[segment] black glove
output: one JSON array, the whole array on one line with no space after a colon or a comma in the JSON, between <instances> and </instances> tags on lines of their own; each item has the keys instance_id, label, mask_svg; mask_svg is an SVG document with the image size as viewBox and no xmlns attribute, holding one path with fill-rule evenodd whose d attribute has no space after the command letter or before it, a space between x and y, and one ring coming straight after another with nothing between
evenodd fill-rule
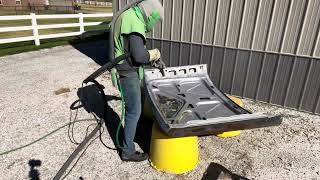
<instances>
[{"instance_id":1,"label":"black glove","mask_svg":"<svg viewBox=\"0 0 320 180\"><path fill-rule=\"evenodd\" d=\"M155 61L154 61L151 63L152 67L160 69L165 69L166 67L165 63L160 59Z\"/></svg>"}]
</instances>

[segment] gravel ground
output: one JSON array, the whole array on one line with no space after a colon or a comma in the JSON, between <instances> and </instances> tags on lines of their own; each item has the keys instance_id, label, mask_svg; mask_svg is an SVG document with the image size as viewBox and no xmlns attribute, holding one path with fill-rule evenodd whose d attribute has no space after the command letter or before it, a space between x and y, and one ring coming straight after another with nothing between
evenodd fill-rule
<instances>
[{"instance_id":1,"label":"gravel ground","mask_svg":"<svg viewBox=\"0 0 320 180\"><path fill-rule=\"evenodd\" d=\"M151 168L148 162L134 163L125 163L120 160L117 152L105 148L98 139L93 142L66 179L181 179L201 179L206 170L211 162L217 163L225 167L234 173L252 179L320 179L320 116L313 115L246 100L244 100L245 107L255 112L261 111L284 115L282 126L244 131L237 137L224 139L213 136L199 138L200 162L194 170L186 174L176 175L161 173ZM0 121L1 125L0 138L0 152L20 146L30 142L69 122L70 114L69 106L77 99L77 90L84 78L99 67L92 59L71 46L63 46L55 48L3 57L0 58ZM0 157L0 179L28 179L38 173L41 179L52 179L77 146L71 143L67 135L67 128L63 129L31 146ZM75 138L79 141L84 138L86 128L94 122L83 122L75 124ZM110 77L106 73L100 80L105 87L106 94L118 96L118 92L111 86ZM108 103L118 114L120 110L120 101L113 100ZM85 110L79 109L78 119L93 118ZM106 144L114 146L110 136L106 132L103 137ZM29 163L33 160L41 160L41 165L32 169Z\"/></svg>"}]
</instances>

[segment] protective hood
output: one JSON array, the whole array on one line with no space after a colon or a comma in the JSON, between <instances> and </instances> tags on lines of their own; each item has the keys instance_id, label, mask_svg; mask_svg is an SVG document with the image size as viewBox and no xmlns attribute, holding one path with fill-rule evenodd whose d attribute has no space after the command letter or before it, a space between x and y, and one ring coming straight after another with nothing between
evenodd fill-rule
<instances>
[{"instance_id":1,"label":"protective hood","mask_svg":"<svg viewBox=\"0 0 320 180\"><path fill-rule=\"evenodd\" d=\"M164 18L164 9L162 5L159 1L160 0L145 0L138 4L138 6L141 10L143 14L145 23L146 23L146 28L147 32L150 32L157 22L158 22Z\"/></svg>"}]
</instances>

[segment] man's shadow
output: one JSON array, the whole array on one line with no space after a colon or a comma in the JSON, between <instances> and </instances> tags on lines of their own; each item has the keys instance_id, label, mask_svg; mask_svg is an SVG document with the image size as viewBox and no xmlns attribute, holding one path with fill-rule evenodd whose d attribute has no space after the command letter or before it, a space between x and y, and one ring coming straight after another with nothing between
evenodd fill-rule
<instances>
[{"instance_id":1,"label":"man's shadow","mask_svg":"<svg viewBox=\"0 0 320 180\"><path fill-rule=\"evenodd\" d=\"M117 127L120 121L120 117L118 115L113 109L113 108L108 105L108 102L112 100L121 100L121 98L114 96L109 95L105 95L105 94L100 92L97 86L93 84L89 85L78 89L77 94L82 105L76 108L80 108L82 107L89 113L93 113L97 119L102 121L101 124L105 123L105 125L114 144L115 147L116 145L116 133ZM123 136L123 128L120 129L119 138L121 139ZM101 88L105 88L102 85Z\"/></svg>"},{"instance_id":2,"label":"man's shadow","mask_svg":"<svg viewBox=\"0 0 320 180\"><path fill-rule=\"evenodd\" d=\"M87 56L93 60L95 62L101 66L102 66L108 62L109 62L111 56L110 55L110 40L109 42L110 37L110 33L108 32L98 36L93 36L89 38L88 38L87 42L83 42L79 43L77 41L69 43L72 45L72 46L83 54Z\"/></svg>"},{"instance_id":3,"label":"man's shadow","mask_svg":"<svg viewBox=\"0 0 320 180\"><path fill-rule=\"evenodd\" d=\"M120 117L108 103L108 102L112 100L116 100L121 101L121 97L106 95L99 90L96 85L92 84L81 88L79 88L77 94L82 104L82 106L87 112L95 114L95 116L104 121L105 126L113 142L114 146L116 146L116 132L120 121ZM144 152L149 152L150 143L152 126L152 121L142 116L141 117L138 123L135 140L137 142ZM123 146L122 139L123 141L123 127L121 126L119 133L119 142L120 146ZM121 149L117 148L119 154L121 153ZM103 85L100 90L103 90Z\"/></svg>"}]
</instances>

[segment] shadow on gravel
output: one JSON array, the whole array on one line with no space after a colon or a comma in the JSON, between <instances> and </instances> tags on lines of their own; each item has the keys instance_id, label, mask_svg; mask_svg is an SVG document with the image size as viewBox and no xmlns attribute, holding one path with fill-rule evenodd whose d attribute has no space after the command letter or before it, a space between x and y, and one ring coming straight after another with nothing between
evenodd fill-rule
<instances>
[{"instance_id":1,"label":"shadow on gravel","mask_svg":"<svg viewBox=\"0 0 320 180\"><path fill-rule=\"evenodd\" d=\"M144 113L149 113L147 112L142 112L141 116L138 122L137 127L135 138L135 143L136 141L144 152L149 154L150 148L151 138L152 132L152 128L154 121L154 119L151 119L145 116ZM142 99L141 97L142 104L143 106L147 106L151 105L149 103L145 103L146 99L146 96L145 96L147 93L145 88L142 88ZM143 107L142 110L148 109Z\"/></svg>"},{"instance_id":2,"label":"shadow on gravel","mask_svg":"<svg viewBox=\"0 0 320 180\"><path fill-rule=\"evenodd\" d=\"M232 173L232 172L223 166L217 163L210 163L210 164L207 169L202 178L202 180L216 180L220 179L241 180L249 180L248 178Z\"/></svg>"},{"instance_id":3,"label":"shadow on gravel","mask_svg":"<svg viewBox=\"0 0 320 180\"><path fill-rule=\"evenodd\" d=\"M91 39L91 41L84 43L71 43L72 46L76 49L90 58L95 62L101 66L108 62L109 60L109 40L108 42L109 37L109 33L108 33L103 34L103 35L95 37L95 39Z\"/></svg>"},{"instance_id":4,"label":"shadow on gravel","mask_svg":"<svg viewBox=\"0 0 320 180\"><path fill-rule=\"evenodd\" d=\"M152 127L154 120L152 119L150 119L142 115L138 122L137 129L135 137L135 142L137 142L143 151L144 152L149 154L150 146L151 141Z\"/></svg>"},{"instance_id":5,"label":"shadow on gravel","mask_svg":"<svg viewBox=\"0 0 320 180\"><path fill-rule=\"evenodd\" d=\"M120 118L117 113L113 110L113 108L109 106L107 102L113 100L121 100L121 98L114 96L105 95L105 100L102 98L103 96L99 91L97 87L93 84L80 88L79 87L77 94L81 102L82 106L88 113L92 113L98 118L103 120L104 119L105 124L110 136L113 141L115 147L116 143L116 131ZM121 128L119 138L122 139L123 135L123 128ZM104 101L106 102L106 106L104 108Z\"/></svg>"},{"instance_id":6,"label":"shadow on gravel","mask_svg":"<svg viewBox=\"0 0 320 180\"><path fill-rule=\"evenodd\" d=\"M82 106L76 108L83 107L88 113L92 113L96 115L100 119L105 119L105 124L109 134L113 141L114 145L116 145L116 132L118 125L120 121L120 117L118 115L113 109L113 107L110 107L107 103L104 109L104 104L103 95L99 91L97 87L93 84L82 88L79 88L77 94L81 102ZM150 145L153 120L147 118L142 115L137 125L137 129L135 138L135 142L137 142L143 151L147 153L149 152ZM113 100L122 100L119 97L106 95L104 100L107 102ZM119 135L120 144L122 147L123 132L123 128L121 127ZM120 152L119 148L117 152Z\"/></svg>"},{"instance_id":7,"label":"shadow on gravel","mask_svg":"<svg viewBox=\"0 0 320 180\"><path fill-rule=\"evenodd\" d=\"M29 175L29 179L32 180L40 180L40 174L38 169L36 168L39 167L40 167L42 163L41 160L30 159L28 163L30 167Z\"/></svg>"}]
</instances>

